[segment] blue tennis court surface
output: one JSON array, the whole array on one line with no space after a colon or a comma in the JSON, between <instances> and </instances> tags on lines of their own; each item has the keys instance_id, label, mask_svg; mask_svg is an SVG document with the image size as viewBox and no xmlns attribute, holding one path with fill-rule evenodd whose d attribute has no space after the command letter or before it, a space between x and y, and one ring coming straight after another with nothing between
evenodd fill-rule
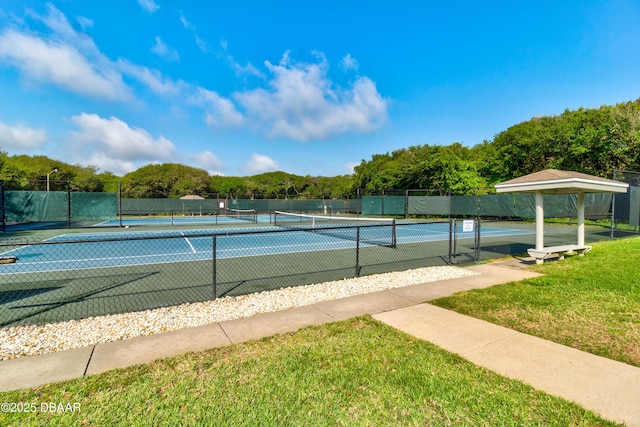
<instances>
[{"instance_id":1,"label":"blue tennis court surface","mask_svg":"<svg viewBox=\"0 0 640 427\"><path fill-rule=\"evenodd\" d=\"M129 217L121 219L114 219L108 220L98 223L91 224L92 227L101 228L129 227L146 226L167 226L212 225L227 224L231 226L239 224L246 224L252 222L245 219L215 215L209 216L201 215L203 216L196 215L192 216L185 216L143 217ZM63 229L68 227L68 222L64 221L43 221L39 222L18 224L8 224L7 228L14 232L19 231L26 231L48 229ZM268 223L270 219L268 215L257 215L257 221L263 223Z\"/></svg>"},{"instance_id":2,"label":"blue tennis court surface","mask_svg":"<svg viewBox=\"0 0 640 427\"><path fill-rule=\"evenodd\" d=\"M262 231L258 234L247 233L247 229L236 228L192 231L125 232L68 234L49 239L46 244L25 245L5 252L2 256L12 256L18 259L16 263L0 265L0 274L70 270L211 260L213 243L212 232L216 234L216 259L272 255L276 254L346 249L356 247L356 241L312 232L287 231L274 227L260 227L250 231ZM449 240L449 228L447 223L397 224L397 245L425 242ZM508 228L482 227L481 237L492 237L534 234L533 231ZM463 232L459 226L456 230L458 239L474 239L474 232ZM375 233L390 233L384 227ZM388 238L380 235L381 240Z\"/></svg>"},{"instance_id":3,"label":"blue tennis court surface","mask_svg":"<svg viewBox=\"0 0 640 427\"><path fill-rule=\"evenodd\" d=\"M152 217L126 218L121 219L114 219L95 224L96 227L143 226L151 226L155 225L164 226L174 225L221 224L240 224L250 222L245 219L223 216L196 216ZM269 215L257 215L258 222L269 222Z\"/></svg>"}]
</instances>

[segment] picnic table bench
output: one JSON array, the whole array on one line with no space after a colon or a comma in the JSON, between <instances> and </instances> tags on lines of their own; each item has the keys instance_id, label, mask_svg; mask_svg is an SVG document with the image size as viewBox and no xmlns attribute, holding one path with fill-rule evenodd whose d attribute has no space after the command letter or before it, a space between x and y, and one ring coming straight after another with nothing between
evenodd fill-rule
<instances>
[{"instance_id":1,"label":"picnic table bench","mask_svg":"<svg viewBox=\"0 0 640 427\"><path fill-rule=\"evenodd\" d=\"M576 253L581 256L592 248L591 246L587 246L572 244L569 245L554 246L548 247L544 247L540 250L533 248L527 250L530 256L536 259L536 264L542 264L546 258L548 258L555 254L559 255L559 260L565 259L563 256Z\"/></svg>"}]
</instances>

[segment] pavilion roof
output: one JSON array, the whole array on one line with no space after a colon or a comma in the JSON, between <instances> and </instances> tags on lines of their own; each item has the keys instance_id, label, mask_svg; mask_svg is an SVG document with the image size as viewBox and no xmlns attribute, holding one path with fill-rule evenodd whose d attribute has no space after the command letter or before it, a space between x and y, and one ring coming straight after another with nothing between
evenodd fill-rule
<instances>
[{"instance_id":1,"label":"pavilion roof","mask_svg":"<svg viewBox=\"0 0 640 427\"><path fill-rule=\"evenodd\" d=\"M542 191L543 193L558 194L611 192L626 193L628 188L628 184L621 182L577 172L552 169L548 169L523 176L494 185L498 193L507 193L512 192L524 193Z\"/></svg>"}]
</instances>

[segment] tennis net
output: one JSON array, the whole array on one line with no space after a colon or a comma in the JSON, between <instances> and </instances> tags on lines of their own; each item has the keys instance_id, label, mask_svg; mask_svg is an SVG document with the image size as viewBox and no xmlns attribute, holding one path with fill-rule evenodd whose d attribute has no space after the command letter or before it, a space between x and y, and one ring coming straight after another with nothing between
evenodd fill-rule
<instances>
[{"instance_id":1,"label":"tennis net","mask_svg":"<svg viewBox=\"0 0 640 427\"><path fill-rule=\"evenodd\" d=\"M257 213L255 209L233 209L227 208L223 210L222 208L224 216L231 218L253 222L257 223Z\"/></svg>"},{"instance_id":2,"label":"tennis net","mask_svg":"<svg viewBox=\"0 0 640 427\"><path fill-rule=\"evenodd\" d=\"M316 233L373 245L392 247L396 248L396 219L382 218L370 218L343 216L329 216L302 214L279 211L273 211L273 225L280 227Z\"/></svg>"}]
</instances>

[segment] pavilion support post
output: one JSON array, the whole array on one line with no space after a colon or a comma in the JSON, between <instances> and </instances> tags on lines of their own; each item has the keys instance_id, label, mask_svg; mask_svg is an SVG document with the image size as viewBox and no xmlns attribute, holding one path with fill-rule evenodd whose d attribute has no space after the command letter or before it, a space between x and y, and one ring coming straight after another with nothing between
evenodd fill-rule
<instances>
[{"instance_id":1,"label":"pavilion support post","mask_svg":"<svg viewBox=\"0 0 640 427\"><path fill-rule=\"evenodd\" d=\"M585 193L578 193L578 225L577 246L584 246L585 239L584 234L585 236L585 227L584 223L585 219Z\"/></svg>"},{"instance_id":2,"label":"pavilion support post","mask_svg":"<svg viewBox=\"0 0 640 427\"><path fill-rule=\"evenodd\" d=\"M536 242L535 249L541 251L544 247L544 214L543 199L543 195L542 191L536 191L535 195L536 209Z\"/></svg>"}]
</instances>

